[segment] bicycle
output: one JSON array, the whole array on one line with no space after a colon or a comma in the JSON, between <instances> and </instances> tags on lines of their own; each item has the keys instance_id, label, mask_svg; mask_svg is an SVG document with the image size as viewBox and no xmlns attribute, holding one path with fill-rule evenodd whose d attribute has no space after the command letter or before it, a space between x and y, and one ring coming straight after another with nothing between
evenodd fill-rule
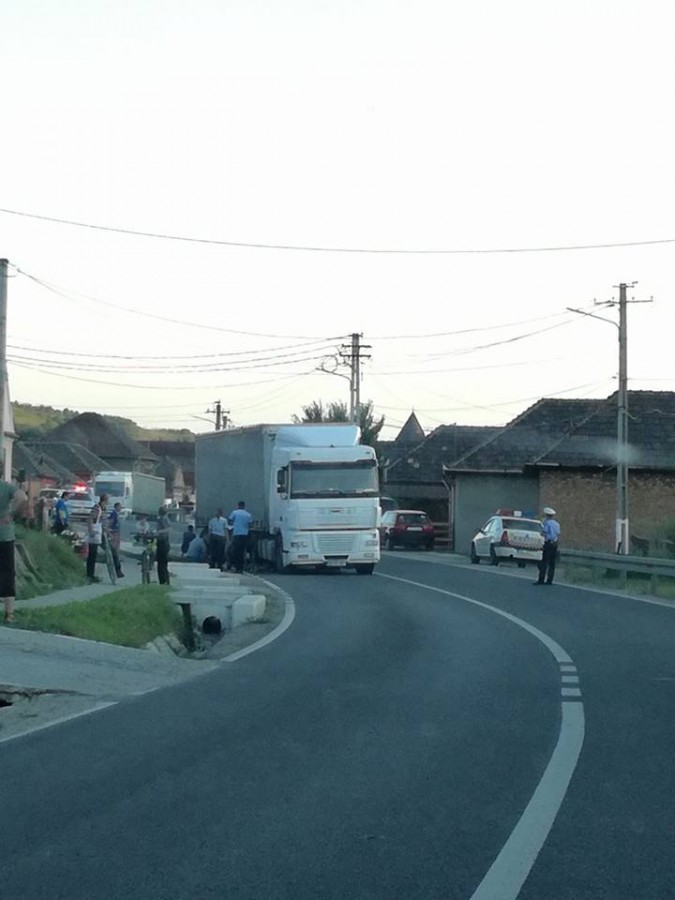
<instances>
[{"instance_id":1,"label":"bicycle","mask_svg":"<svg viewBox=\"0 0 675 900\"><path fill-rule=\"evenodd\" d=\"M116 586L117 580L117 575L112 550L109 539L104 539L103 546L106 566L109 577L112 584Z\"/></svg>"},{"instance_id":2,"label":"bicycle","mask_svg":"<svg viewBox=\"0 0 675 900\"><path fill-rule=\"evenodd\" d=\"M143 544L143 550L140 559L142 584L147 584L151 583L151 573L154 566L156 543L156 534L148 532L149 533L138 533L134 535L136 541Z\"/></svg>"}]
</instances>

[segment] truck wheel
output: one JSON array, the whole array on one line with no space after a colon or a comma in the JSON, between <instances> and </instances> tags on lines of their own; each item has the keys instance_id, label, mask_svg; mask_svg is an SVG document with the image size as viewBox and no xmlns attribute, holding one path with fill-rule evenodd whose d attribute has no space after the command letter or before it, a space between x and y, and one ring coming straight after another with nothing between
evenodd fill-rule
<instances>
[{"instance_id":1,"label":"truck wheel","mask_svg":"<svg viewBox=\"0 0 675 900\"><path fill-rule=\"evenodd\" d=\"M283 556L283 548L281 540L277 540L275 543L275 551L274 555L275 571L281 574L287 574L291 571L291 567L284 565Z\"/></svg>"},{"instance_id":2,"label":"truck wheel","mask_svg":"<svg viewBox=\"0 0 675 900\"><path fill-rule=\"evenodd\" d=\"M374 564L363 564L359 565L354 566L358 575L372 575L375 567Z\"/></svg>"}]
</instances>

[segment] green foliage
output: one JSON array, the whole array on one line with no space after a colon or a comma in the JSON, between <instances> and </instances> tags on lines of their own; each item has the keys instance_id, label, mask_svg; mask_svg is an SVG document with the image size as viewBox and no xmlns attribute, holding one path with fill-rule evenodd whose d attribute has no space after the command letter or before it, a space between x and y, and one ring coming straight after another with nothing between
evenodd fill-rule
<instances>
[{"instance_id":1,"label":"green foliage","mask_svg":"<svg viewBox=\"0 0 675 900\"><path fill-rule=\"evenodd\" d=\"M86 580L84 562L75 552L70 544L55 536L17 526L16 539L24 544L35 572L35 576L19 567L17 573L17 599L26 599L53 591L84 584Z\"/></svg>"},{"instance_id":2,"label":"green foliage","mask_svg":"<svg viewBox=\"0 0 675 900\"><path fill-rule=\"evenodd\" d=\"M346 402L338 401L330 401L325 406L322 400L316 400L302 407L302 416L293 415L293 423L348 422L349 418ZM357 423L361 429L361 443L372 446L376 443L385 421L384 415L376 420L372 400L359 406L357 413Z\"/></svg>"},{"instance_id":3,"label":"green foliage","mask_svg":"<svg viewBox=\"0 0 675 900\"><path fill-rule=\"evenodd\" d=\"M64 605L19 610L15 612L17 627L72 636L126 646L140 648L159 636L178 633L182 625L181 617L176 605L169 598L170 587L158 585L143 585L112 592L88 601L76 601Z\"/></svg>"},{"instance_id":4,"label":"green foliage","mask_svg":"<svg viewBox=\"0 0 675 900\"><path fill-rule=\"evenodd\" d=\"M13 403L12 407L16 431L22 441L30 441L43 439L51 431L78 415L78 411L68 409L58 410L48 406L19 403ZM102 415L105 420L118 427L134 440L166 440L192 442L195 438L195 434L187 429L147 429L140 426L132 420L123 417Z\"/></svg>"}]
</instances>

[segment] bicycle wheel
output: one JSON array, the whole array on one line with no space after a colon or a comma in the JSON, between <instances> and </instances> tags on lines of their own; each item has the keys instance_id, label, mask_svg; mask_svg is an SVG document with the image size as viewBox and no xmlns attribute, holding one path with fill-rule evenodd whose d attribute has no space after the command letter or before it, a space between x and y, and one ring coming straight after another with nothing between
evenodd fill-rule
<instances>
[{"instance_id":1,"label":"bicycle wheel","mask_svg":"<svg viewBox=\"0 0 675 900\"><path fill-rule=\"evenodd\" d=\"M105 560L106 566L111 583L115 586L117 579L112 550L108 541L106 541L104 546Z\"/></svg>"}]
</instances>

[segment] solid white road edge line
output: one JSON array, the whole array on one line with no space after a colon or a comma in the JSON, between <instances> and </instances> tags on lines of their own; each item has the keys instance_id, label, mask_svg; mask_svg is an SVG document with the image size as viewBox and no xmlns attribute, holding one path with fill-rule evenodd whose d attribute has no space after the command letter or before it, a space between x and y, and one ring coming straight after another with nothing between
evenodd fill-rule
<instances>
[{"instance_id":1,"label":"solid white road edge line","mask_svg":"<svg viewBox=\"0 0 675 900\"><path fill-rule=\"evenodd\" d=\"M540 781L518 822L490 868L472 896L470 900L516 900L518 895L548 836L567 791L582 749L585 730L584 708L580 700L570 701L562 699L561 704L562 716L558 741ZM564 649L548 635L518 617L492 606L457 593L403 578L376 573L380 577L428 590L458 599L499 615L527 631L549 650L559 665L569 666L573 661Z\"/></svg>"},{"instance_id":2,"label":"solid white road edge line","mask_svg":"<svg viewBox=\"0 0 675 900\"><path fill-rule=\"evenodd\" d=\"M295 603L287 594L285 597L285 610L283 618L279 625L263 638L251 645L233 653L223 658L222 663L234 662L262 648L275 640L290 627L295 617Z\"/></svg>"}]
</instances>

